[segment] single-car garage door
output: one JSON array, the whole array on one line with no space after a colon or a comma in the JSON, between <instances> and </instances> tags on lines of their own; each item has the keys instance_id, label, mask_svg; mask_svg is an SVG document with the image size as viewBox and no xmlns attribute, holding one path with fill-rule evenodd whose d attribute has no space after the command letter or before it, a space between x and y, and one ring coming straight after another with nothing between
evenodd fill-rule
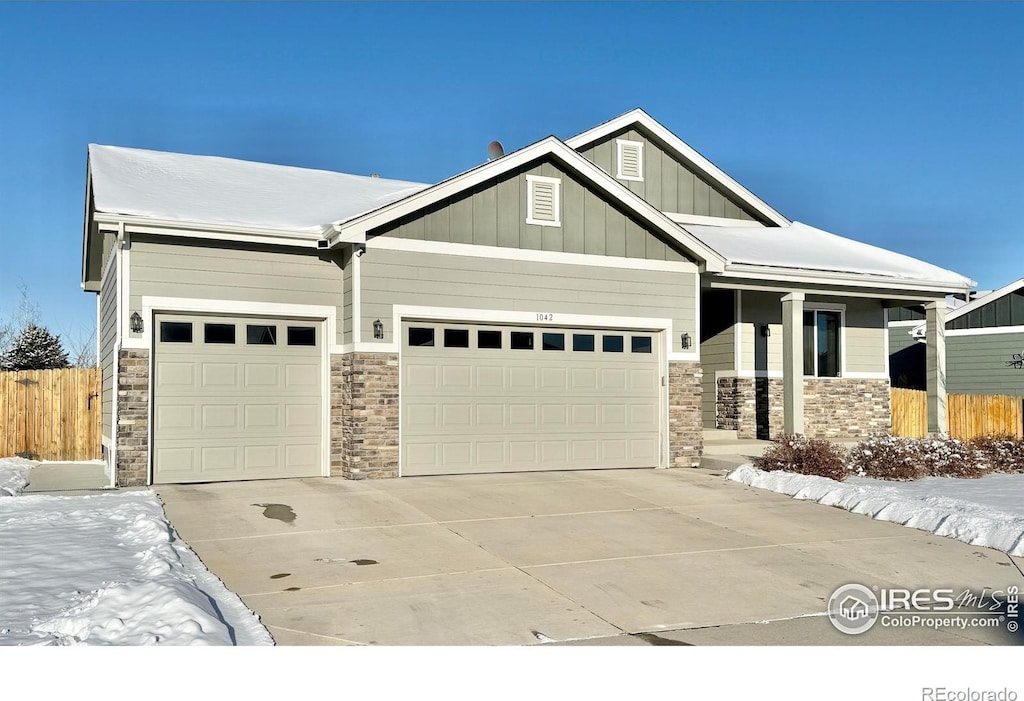
<instances>
[{"instance_id":1,"label":"single-car garage door","mask_svg":"<svg viewBox=\"0 0 1024 701\"><path fill-rule=\"evenodd\" d=\"M402 328L401 430L402 475L640 467L655 467L660 464L661 412L659 333L646 331L513 327L406 321Z\"/></svg>"},{"instance_id":2,"label":"single-car garage door","mask_svg":"<svg viewBox=\"0 0 1024 701\"><path fill-rule=\"evenodd\" d=\"M199 482L309 476L320 476L323 457L322 408L323 364L322 323L309 320L157 314L154 331L153 451L155 483Z\"/></svg>"}]
</instances>

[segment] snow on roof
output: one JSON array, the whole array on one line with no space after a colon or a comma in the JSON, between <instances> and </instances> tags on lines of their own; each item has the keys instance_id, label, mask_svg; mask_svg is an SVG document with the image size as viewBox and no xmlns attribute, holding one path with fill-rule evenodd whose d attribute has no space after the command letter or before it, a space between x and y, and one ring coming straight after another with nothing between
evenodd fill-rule
<instances>
[{"instance_id":1,"label":"snow on roof","mask_svg":"<svg viewBox=\"0 0 1024 701\"><path fill-rule=\"evenodd\" d=\"M89 155L96 212L141 216L166 220L286 231L300 233L321 234L335 222L347 220L405 197L426 188L427 184L223 158L90 144Z\"/></svg>"},{"instance_id":2,"label":"snow on roof","mask_svg":"<svg viewBox=\"0 0 1024 701\"><path fill-rule=\"evenodd\" d=\"M727 259L728 263L757 265L805 270L875 275L903 280L959 285L966 288L974 285L972 280L959 274L908 256L840 236L794 221L790 226L757 228L749 227L721 227L705 225L680 225Z\"/></svg>"}]
</instances>

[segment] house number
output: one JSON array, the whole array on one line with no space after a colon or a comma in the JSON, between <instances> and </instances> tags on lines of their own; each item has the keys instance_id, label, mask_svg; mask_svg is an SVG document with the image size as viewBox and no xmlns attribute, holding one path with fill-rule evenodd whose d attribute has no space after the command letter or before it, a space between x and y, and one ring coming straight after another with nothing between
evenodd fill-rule
<instances>
[{"instance_id":1,"label":"house number","mask_svg":"<svg viewBox=\"0 0 1024 701\"><path fill-rule=\"evenodd\" d=\"M536 313L536 317L538 321L553 321L553 314L549 313Z\"/></svg>"}]
</instances>

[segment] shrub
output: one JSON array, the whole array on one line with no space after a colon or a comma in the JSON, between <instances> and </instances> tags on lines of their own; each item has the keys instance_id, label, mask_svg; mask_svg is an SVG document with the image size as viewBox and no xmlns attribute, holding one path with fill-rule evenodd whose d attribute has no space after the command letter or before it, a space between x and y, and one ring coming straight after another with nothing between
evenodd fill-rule
<instances>
[{"instance_id":1,"label":"shrub","mask_svg":"<svg viewBox=\"0 0 1024 701\"><path fill-rule=\"evenodd\" d=\"M783 470L800 474L821 476L840 481L844 480L847 474L844 463L845 454L841 447L826 440L818 439L808 439L802 435L788 435L779 436L765 451L763 455L754 461L754 466L759 469L769 471Z\"/></svg>"},{"instance_id":2,"label":"shrub","mask_svg":"<svg viewBox=\"0 0 1024 701\"><path fill-rule=\"evenodd\" d=\"M928 439L918 439L919 458L923 468L928 476L963 478L977 478L983 476L987 472L979 454L968 444L957 439L946 437Z\"/></svg>"},{"instance_id":3,"label":"shrub","mask_svg":"<svg viewBox=\"0 0 1024 701\"><path fill-rule=\"evenodd\" d=\"M1024 474L1024 440L1014 438L1008 435L991 435L972 439L968 444L974 449L980 460L988 470L992 472Z\"/></svg>"},{"instance_id":4,"label":"shrub","mask_svg":"<svg viewBox=\"0 0 1024 701\"><path fill-rule=\"evenodd\" d=\"M898 481L906 481L918 479L928 474L919 458L919 448L915 439L892 436L882 436L863 441L851 448L848 455L847 466L849 471L859 476Z\"/></svg>"}]
</instances>

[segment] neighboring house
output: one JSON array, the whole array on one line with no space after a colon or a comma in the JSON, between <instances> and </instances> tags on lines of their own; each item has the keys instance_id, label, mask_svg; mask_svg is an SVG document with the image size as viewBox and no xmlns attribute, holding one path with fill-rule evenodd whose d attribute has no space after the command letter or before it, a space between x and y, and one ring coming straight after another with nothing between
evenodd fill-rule
<instances>
[{"instance_id":1,"label":"neighboring house","mask_svg":"<svg viewBox=\"0 0 1024 701\"><path fill-rule=\"evenodd\" d=\"M97 295L103 374L104 447L119 485L325 475L381 477L499 471L699 465L703 427L736 429L742 437L785 431L821 436L863 436L890 428L884 309L912 304L928 304L932 344L940 344L945 295L966 292L973 282L953 272L787 220L640 109L564 141L550 137L434 185L214 158L93 145L89 149L82 286ZM930 399L933 430L945 429L943 387L937 383Z\"/></svg>"},{"instance_id":2,"label":"neighboring house","mask_svg":"<svg viewBox=\"0 0 1024 701\"><path fill-rule=\"evenodd\" d=\"M1024 277L994 291L985 293L965 304L961 303L947 315L945 336L946 360L946 388L949 393L994 395L999 394L1024 395ZM923 315L916 309L900 309L898 315L901 319L895 322L890 315L890 343L893 386L926 389L927 383L924 378L925 330L922 323Z\"/></svg>"}]
</instances>

